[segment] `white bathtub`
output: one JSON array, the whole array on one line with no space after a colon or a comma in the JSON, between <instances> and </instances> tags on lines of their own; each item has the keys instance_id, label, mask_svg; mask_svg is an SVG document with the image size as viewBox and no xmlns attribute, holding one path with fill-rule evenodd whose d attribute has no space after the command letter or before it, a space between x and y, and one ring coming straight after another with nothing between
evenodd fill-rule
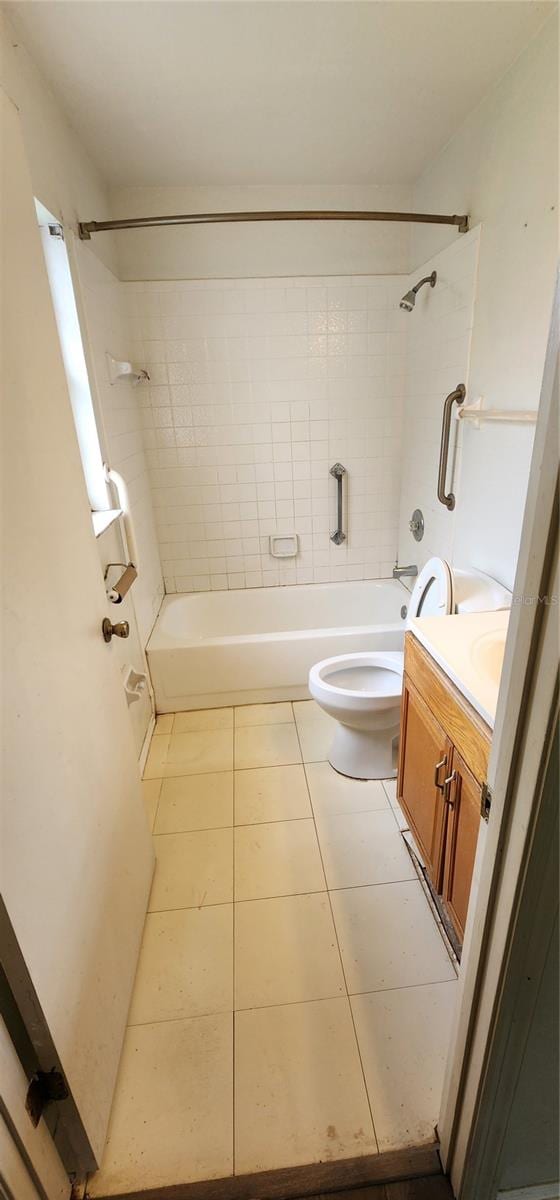
<instances>
[{"instance_id":1,"label":"white bathtub","mask_svg":"<svg viewBox=\"0 0 560 1200\"><path fill-rule=\"evenodd\" d=\"M402 649L405 623L400 608L409 601L409 592L396 580L378 580L186 594L165 597L146 650L155 692L157 711L161 713L231 705L306 698L308 671L314 663L329 656L367 649Z\"/></svg>"}]
</instances>

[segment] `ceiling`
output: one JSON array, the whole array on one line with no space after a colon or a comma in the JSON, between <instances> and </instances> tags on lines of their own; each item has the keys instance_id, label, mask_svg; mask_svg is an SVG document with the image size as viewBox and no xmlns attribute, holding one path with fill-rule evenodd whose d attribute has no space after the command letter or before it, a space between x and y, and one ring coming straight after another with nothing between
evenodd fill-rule
<instances>
[{"instance_id":1,"label":"ceiling","mask_svg":"<svg viewBox=\"0 0 560 1200\"><path fill-rule=\"evenodd\" d=\"M321 0L202 0L23 0L7 6L24 41L106 179L114 185L411 183L448 140L463 120L512 63L551 11L553 5L539 0L333 0L324 4Z\"/></svg>"}]
</instances>

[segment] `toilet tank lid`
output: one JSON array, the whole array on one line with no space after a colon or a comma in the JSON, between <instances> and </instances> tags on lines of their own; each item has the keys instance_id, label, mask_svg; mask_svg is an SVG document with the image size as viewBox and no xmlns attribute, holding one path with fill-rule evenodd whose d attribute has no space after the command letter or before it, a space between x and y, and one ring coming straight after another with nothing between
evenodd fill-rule
<instances>
[{"instance_id":1,"label":"toilet tank lid","mask_svg":"<svg viewBox=\"0 0 560 1200\"><path fill-rule=\"evenodd\" d=\"M472 568L465 569L453 567L455 611L459 613L491 611L510 608L512 601L512 593L506 588L487 574Z\"/></svg>"}]
</instances>

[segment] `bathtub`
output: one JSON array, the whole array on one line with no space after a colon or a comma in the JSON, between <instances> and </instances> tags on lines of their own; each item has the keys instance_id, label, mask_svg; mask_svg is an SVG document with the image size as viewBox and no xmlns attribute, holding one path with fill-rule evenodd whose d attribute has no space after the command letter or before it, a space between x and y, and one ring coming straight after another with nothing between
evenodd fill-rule
<instances>
[{"instance_id":1,"label":"bathtub","mask_svg":"<svg viewBox=\"0 0 560 1200\"><path fill-rule=\"evenodd\" d=\"M172 595L165 597L146 650L155 693L157 711L162 713L223 706L307 698L307 675L313 663L330 656L367 649L402 649L404 636L404 620L400 610L409 600L409 591L396 580L375 580Z\"/></svg>"}]
</instances>

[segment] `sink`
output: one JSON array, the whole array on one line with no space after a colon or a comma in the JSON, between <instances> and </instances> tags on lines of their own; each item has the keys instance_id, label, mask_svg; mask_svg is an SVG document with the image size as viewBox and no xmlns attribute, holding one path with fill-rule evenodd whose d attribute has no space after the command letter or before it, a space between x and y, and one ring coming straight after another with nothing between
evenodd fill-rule
<instances>
[{"instance_id":1,"label":"sink","mask_svg":"<svg viewBox=\"0 0 560 1200\"><path fill-rule=\"evenodd\" d=\"M471 655L473 666L487 677L489 681L498 686L501 674L505 649L506 629L490 631L478 637L473 643L471 650Z\"/></svg>"}]
</instances>

